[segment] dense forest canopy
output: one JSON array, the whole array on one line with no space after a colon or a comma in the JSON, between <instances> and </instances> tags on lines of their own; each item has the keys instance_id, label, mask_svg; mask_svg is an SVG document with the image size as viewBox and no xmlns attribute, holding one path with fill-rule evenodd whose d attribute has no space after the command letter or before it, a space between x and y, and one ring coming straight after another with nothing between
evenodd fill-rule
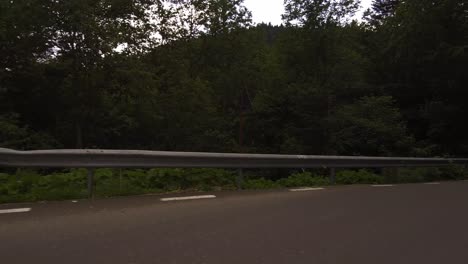
<instances>
[{"instance_id":1,"label":"dense forest canopy","mask_svg":"<svg viewBox=\"0 0 468 264\"><path fill-rule=\"evenodd\" d=\"M362 19L356 20L355 14L359 7L359 0L285 0L284 25L252 24L250 11L238 0L0 0L0 147L20 149L69 148L109 148L196 151L353 155L468 156L468 148L468 3L464 0L375 0Z\"/></svg>"}]
</instances>

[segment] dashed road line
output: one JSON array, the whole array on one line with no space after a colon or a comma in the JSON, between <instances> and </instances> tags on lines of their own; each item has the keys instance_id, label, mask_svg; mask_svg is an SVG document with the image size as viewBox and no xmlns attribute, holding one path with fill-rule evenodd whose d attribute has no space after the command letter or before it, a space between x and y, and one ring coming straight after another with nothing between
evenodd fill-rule
<instances>
[{"instance_id":1,"label":"dashed road line","mask_svg":"<svg viewBox=\"0 0 468 264\"><path fill-rule=\"evenodd\" d=\"M31 211L31 208L18 208L16 209L8 209L0 210L0 214L4 214L17 213L22 213Z\"/></svg>"},{"instance_id":2,"label":"dashed road line","mask_svg":"<svg viewBox=\"0 0 468 264\"><path fill-rule=\"evenodd\" d=\"M294 192L300 192L309 191L313 191L326 190L323 188L297 188L295 189L289 189L289 191Z\"/></svg>"},{"instance_id":3,"label":"dashed road line","mask_svg":"<svg viewBox=\"0 0 468 264\"><path fill-rule=\"evenodd\" d=\"M372 187L393 187L396 185L388 184L383 184L379 185L372 185Z\"/></svg>"},{"instance_id":4,"label":"dashed road line","mask_svg":"<svg viewBox=\"0 0 468 264\"><path fill-rule=\"evenodd\" d=\"M430 182L426 183L423 184L427 185L439 185L442 183L436 182Z\"/></svg>"},{"instance_id":5,"label":"dashed road line","mask_svg":"<svg viewBox=\"0 0 468 264\"><path fill-rule=\"evenodd\" d=\"M206 199L212 199L217 197L214 195L205 195L201 196L196 196L178 197L165 198L159 199L164 202L175 201L193 200Z\"/></svg>"}]
</instances>

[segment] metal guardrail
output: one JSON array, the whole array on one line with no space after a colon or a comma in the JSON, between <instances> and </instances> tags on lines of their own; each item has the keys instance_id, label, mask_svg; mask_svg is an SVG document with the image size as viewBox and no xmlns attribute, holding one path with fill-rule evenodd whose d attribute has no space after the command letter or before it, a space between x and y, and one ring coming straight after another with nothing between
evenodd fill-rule
<instances>
[{"instance_id":1,"label":"metal guardrail","mask_svg":"<svg viewBox=\"0 0 468 264\"><path fill-rule=\"evenodd\" d=\"M258 154L207 153L187 152L136 151L132 150L50 150L28 151L18 151L0 148L0 167L72 168L154 168L158 167L175 168L372 168L395 167L431 167L458 164L463 165L468 164L468 159L422 158L385 157L337 156L284 155Z\"/></svg>"},{"instance_id":2,"label":"metal guardrail","mask_svg":"<svg viewBox=\"0 0 468 264\"><path fill-rule=\"evenodd\" d=\"M330 178L334 183L335 168L378 168L421 167L436 167L454 165L468 165L468 159L434 158L375 157L349 156L327 156L293 155L251 154L216 153L178 152L123 150L54 150L20 151L0 148L0 167L43 168L89 168L88 187L92 193L93 172L95 168L155 168L159 167L172 168L232 168L239 169L238 185L240 186L242 181L242 169L250 168L331 168Z\"/></svg>"}]
</instances>

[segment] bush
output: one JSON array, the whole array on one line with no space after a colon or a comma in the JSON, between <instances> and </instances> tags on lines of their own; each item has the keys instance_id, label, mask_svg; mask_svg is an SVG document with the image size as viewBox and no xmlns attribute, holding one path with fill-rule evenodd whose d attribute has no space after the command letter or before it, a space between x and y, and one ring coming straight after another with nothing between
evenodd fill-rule
<instances>
[{"instance_id":1,"label":"bush","mask_svg":"<svg viewBox=\"0 0 468 264\"><path fill-rule=\"evenodd\" d=\"M101 197L169 192L187 190L211 191L215 188L226 189L234 189L236 172L232 170L212 169L163 169L137 170L99 169L95 171L96 196ZM41 175L35 170L19 170L14 174L0 173L0 203L9 202L20 202L44 200L52 200L75 199L87 197L87 169L75 169L69 170L56 171L47 175ZM386 182L417 182L441 180L456 180L468 178L467 170L457 166L452 167L434 168L400 169L399 174L389 174L385 176L377 175L367 170L342 170L337 172L337 184L378 184ZM244 183L245 188L255 190L313 186L324 186L329 184L328 178L308 172L292 174L288 177L276 181L264 178L257 178L252 171L245 173L246 179Z\"/></svg>"},{"instance_id":2,"label":"bush","mask_svg":"<svg viewBox=\"0 0 468 264\"><path fill-rule=\"evenodd\" d=\"M433 168L410 168L400 169L398 175L393 177L394 182L406 183L429 182L433 181L454 180L458 180L465 179L467 175L467 171L463 167L459 166L449 166L451 167Z\"/></svg>"},{"instance_id":3,"label":"bush","mask_svg":"<svg viewBox=\"0 0 468 264\"><path fill-rule=\"evenodd\" d=\"M338 171L336 177L336 182L339 184L343 184L347 185L352 184L380 184L384 182L384 177L373 173L367 170L362 169L357 171L352 170L348 170Z\"/></svg>"},{"instance_id":4,"label":"bush","mask_svg":"<svg viewBox=\"0 0 468 264\"><path fill-rule=\"evenodd\" d=\"M258 179L249 179L244 182L243 187L246 189L258 190L267 189L276 189L281 188L281 185L271 180L269 180L264 178L260 178Z\"/></svg>"},{"instance_id":5,"label":"bush","mask_svg":"<svg viewBox=\"0 0 468 264\"><path fill-rule=\"evenodd\" d=\"M235 177L233 172L220 169L151 169L147 174L148 188L154 188L161 189L165 191L174 191L188 189L206 190L212 187L230 187L234 186L234 181Z\"/></svg>"},{"instance_id":6,"label":"bush","mask_svg":"<svg viewBox=\"0 0 468 264\"><path fill-rule=\"evenodd\" d=\"M5 173L0 173L0 185L6 184L8 182L10 175L9 175Z\"/></svg>"},{"instance_id":7,"label":"bush","mask_svg":"<svg viewBox=\"0 0 468 264\"><path fill-rule=\"evenodd\" d=\"M468 170L466 169L462 166L457 166L453 165L455 166L445 167L440 169L440 174L441 180L461 180L468 179Z\"/></svg>"},{"instance_id":8,"label":"bush","mask_svg":"<svg viewBox=\"0 0 468 264\"><path fill-rule=\"evenodd\" d=\"M1 114L0 117L0 147L18 149L48 149L61 146L56 139L46 133L33 131L26 126L22 126L20 123L20 117L17 113Z\"/></svg>"},{"instance_id":9,"label":"bush","mask_svg":"<svg viewBox=\"0 0 468 264\"><path fill-rule=\"evenodd\" d=\"M308 172L305 172L301 173L297 173L292 175L287 178L280 179L278 182L281 186L288 187L296 187L317 186L323 186L328 185L330 184L329 179L319 176L313 175L312 173Z\"/></svg>"},{"instance_id":10,"label":"bush","mask_svg":"<svg viewBox=\"0 0 468 264\"><path fill-rule=\"evenodd\" d=\"M95 194L99 197L169 192L191 189L204 191L208 191L214 188L230 189L234 188L235 176L233 171L218 169L165 169L137 170L97 169L95 172ZM88 171L85 169L75 169L54 172L48 175L39 175L36 171L30 170L20 170L14 175L5 174L5 173L0 174L0 202L19 202L43 200L58 200L83 198L87 197L87 177Z\"/></svg>"},{"instance_id":11,"label":"bush","mask_svg":"<svg viewBox=\"0 0 468 264\"><path fill-rule=\"evenodd\" d=\"M441 174L438 169L430 168L404 168L399 170L397 175L387 175L387 182L392 183L392 182L397 183L415 183L435 181L440 180Z\"/></svg>"},{"instance_id":12,"label":"bush","mask_svg":"<svg viewBox=\"0 0 468 264\"><path fill-rule=\"evenodd\" d=\"M32 198L34 200L46 200L69 199L85 198L87 195L87 187L86 170L73 170L71 171L57 172L52 174L43 176L39 176L37 180L33 184L31 192Z\"/></svg>"},{"instance_id":13,"label":"bush","mask_svg":"<svg viewBox=\"0 0 468 264\"><path fill-rule=\"evenodd\" d=\"M188 187L195 188L199 190L209 190L215 187L222 187L230 189L235 187L235 172L221 169L185 169L184 172L184 177L188 179Z\"/></svg>"}]
</instances>

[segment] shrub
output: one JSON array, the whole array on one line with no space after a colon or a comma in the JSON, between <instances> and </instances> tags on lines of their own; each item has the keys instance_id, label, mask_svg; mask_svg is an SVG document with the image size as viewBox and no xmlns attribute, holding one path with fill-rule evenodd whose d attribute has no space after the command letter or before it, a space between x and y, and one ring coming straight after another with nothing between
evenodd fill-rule
<instances>
[{"instance_id":1,"label":"shrub","mask_svg":"<svg viewBox=\"0 0 468 264\"><path fill-rule=\"evenodd\" d=\"M458 180L465 179L467 172L463 167L459 166L448 166L450 167L434 168L410 168L400 169L398 175L393 181L406 183L427 182L445 180Z\"/></svg>"},{"instance_id":2,"label":"shrub","mask_svg":"<svg viewBox=\"0 0 468 264\"><path fill-rule=\"evenodd\" d=\"M455 166L444 167L440 169L440 176L442 180L459 180L468 179L468 170L467 170L462 166L457 166L453 165Z\"/></svg>"},{"instance_id":3,"label":"shrub","mask_svg":"<svg viewBox=\"0 0 468 264\"><path fill-rule=\"evenodd\" d=\"M269 180L264 178L260 178L258 179L249 179L244 182L243 187L246 189L260 190L265 189L276 189L281 187L281 185L271 180Z\"/></svg>"},{"instance_id":4,"label":"shrub","mask_svg":"<svg viewBox=\"0 0 468 264\"><path fill-rule=\"evenodd\" d=\"M199 190L206 190L211 188L209 187L229 187L234 185L234 172L220 169L153 169L148 171L147 175L148 187L161 189L167 191L171 191L195 188Z\"/></svg>"},{"instance_id":5,"label":"shrub","mask_svg":"<svg viewBox=\"0 0 468 264\"><path fill-rule=\"evenodd\" d=\"M209 187L218 187L233 188L235 185L235 172L221 169L184 169L184 178L188 179L190 187L196 188L200 190L206 190L211 188Z\"/></svg>"},{"instance_id":6,"label":"shrub","mask_svg":"<svg viewBox=\"0 0 468 264\"><path fill-rule=\"evenodd\" d=\"M5 173L0 173L0 184L6 184L8 181L10 177L11 176Z\"/></svg>"},{"instance_id":7,"label":"shrub","mask_svg":"<svg viewBox=\"0 0 468 264\"><path fill-rule=\"evenodd\" d=\"M99 169L95 171L95 179L96 187L95 192L97 196L112 196L167 192L191 189L209 191L215 188L228 189L235 189L235 182L236 172L232 170L212 169L167 169L162 168L147 170L133 170ZM87 194L87 169L74 169L68 170L56 171L47 175L41 175L35 170L19 170L14 174L0 173L0 202L21 202L43 200L55 200L85 198ZM367 170L342 170L337 172L337 184L377 184L385 182L417 182L439 180L455 180L468 178L467 170L458 166L440 168L428 168L400 169L398 174L389 174L385 177L373 173ZM292 174L288 177L276 181L264 178L255 177L252 171L244 173L246 180L244 184L244 188L257 190L266 189L274 189L285 187L325 186L329 184L329 179L309 172Z\"/></svg>"},{"instance_id":8,"label":"shrub","mask_svg":"<svg viewBox=\"0 0 468 264\"><path fill-rule=\"evenodd\" d=\"M347 184L345 185L352 184L379 184L384 182L384 177L373 173L367 170L362 169L357 171L353 170L348 170L338 171L336 176L336 180L338 184Z\"/></svg>"},{"instance_id":9,"label":"shrub","mask_svg":"<svg viewBox=\"0 0 468 264\"><path fill-rule=\"evenodd\" d=\"M40 176L32 188L31 193L33 200L46 200L69 199L84 198L87 194L86 186L87 182L85 174L80 171L68 171L63 172L59 172L48 175Z\"/></svg>"},{"instance_id":10,"label":"shrub","mask_svg":"<svg viewBox=\"0 0 468 264\"><path fill-rule=\"evenodd\" d=\"M287 178L280 179L278 182L281 186L288 187L295 187L316 186L323 186L328 185L330 184L329 179L319 176L313 175L312 173L308 172L305 172L301 173L297 173L292 175Z\"/></svg>"},{"instance_id":11,"label":"shrub","mask_svg":"<svg viewBox=\"0 0 468 264\"><path fill-rule=\"evenodd\" d=\"M146 172L146 175L141 179L146 182L141 186L150 189L159 189L165 191L173 191L182 189L189 184L186 183L187 180L183 178L183 169L168 169L162 168L164 169L152 169Z\"/></svg>"},{"instance_id":12,"label":"shrub","mask_svg":"<svg viewBox=\"0 0 468 264\"><path fill-rule=\"evenodd\" d=\"M404 169L399 169L398 174L387 177L387 182L406 183L416 183L428 181L433 181L440 180L441 176L439 169L431 168L402 168Z\"/></svg>"}]
</instances>

